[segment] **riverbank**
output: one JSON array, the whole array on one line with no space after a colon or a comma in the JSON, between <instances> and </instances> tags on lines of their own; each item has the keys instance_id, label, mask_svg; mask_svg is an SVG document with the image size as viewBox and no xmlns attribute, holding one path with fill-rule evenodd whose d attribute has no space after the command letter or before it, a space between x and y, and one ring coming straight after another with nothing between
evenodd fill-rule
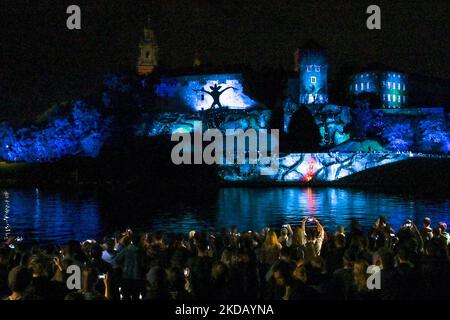
<instances>
[{"instance_id":1,"label":"riverbank","mask_svg":"<svg viewBox=\"0 0 450 320\"><path fill-rule=\"evenodd\" d=\"M188 188L209 189L214 189L222 187L271 187L275 186L298 187L360 187L378 190L389 190L437 193L444 195L450 195L450 158L413 158L365 170L335 181L316 181L304 182L294 181L284 182L262 181L240 181L226 182L218 180L216 168L212 166L176 166L169 164L155 166L150 163L133 161L117 161L106 163L93 159L81 158L79 159L68 159L50 164L0 163L0 187L38 187L52 189L103 190L110 192L132 192L155 189L164 190Z\"/></svg>"}]
</instances>

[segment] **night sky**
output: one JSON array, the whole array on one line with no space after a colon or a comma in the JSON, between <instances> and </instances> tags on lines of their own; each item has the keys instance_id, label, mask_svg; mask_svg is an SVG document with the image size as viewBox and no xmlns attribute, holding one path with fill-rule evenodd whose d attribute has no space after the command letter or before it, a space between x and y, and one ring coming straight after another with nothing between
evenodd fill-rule
<instances>
[{"instance_id":1,"label":"night sky","mask_svg":"<svg viewBox=\"0 0 450 320\"><path fill-rule=\"evenodd\" d=\"M98 88L104 73L109 71L132 70L136 63L139 41L147 14L151 15L160 50L160 61L165 67L190 67L197 51L205 63L215 65L250 64L257 68L274 67L292 68L292 52L307 39L312 38L328 49L330 60L330 79L334 78L341 68L379 62L407 71L448 79L450 68L449 58L450 46L450 6L447 1L325 1L299 1L265 0L256 1L226 0L207 1L203 0L163 0L159 1L145 0L126 1L112 0L69 1L63 0L2 0L0 4L1 15L0 60L0 120L30 120L49 107L52 102L62 101L93 92ZM66 29L66 7L72 4L78 4L82 10L82 31L70 31ZM366 27L366 7L371 4L380 5L382 12L382 30L369 31Z\"/></svg>"}]
</instances>

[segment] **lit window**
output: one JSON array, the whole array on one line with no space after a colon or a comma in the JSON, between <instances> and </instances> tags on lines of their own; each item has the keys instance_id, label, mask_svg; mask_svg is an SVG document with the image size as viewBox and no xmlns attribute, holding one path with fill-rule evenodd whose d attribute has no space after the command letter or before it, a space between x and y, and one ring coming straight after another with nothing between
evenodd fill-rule
<instances>
[{"instance_id":1,"label":"lit window","mask_svg":"<svg viewBox=\"0 0 450 320\"><path fill-rule=\"evenodd\" d=\"M388 86L388 89L392 88L391 87L391 82L387 82Z\"/></svg>"},{"instance_id":2,"label":"lit window","mask_svg":"<svg viewBox=\"0 0 450 320\"><path fill-rule=\"evenodd\" d=\"M406 91L406 88L404 83L403 86L403 91Z\"/></svg>"},{"instance_id":3,"label":"lit window","mask_svg":"<svg viewBox=\"0 0 450 320\"><path fill-rule=\"evenodd\" d=\"M355 87L355 91L358 91L358 84L356 82Z\"/></svg>"},{"instance_id":4,"label":"lit window","mask_svg":"<svg viewBox=\"0 0 450 320\"><path fill-rule=\"evenodd\" d=\"M401 102L401 97L402 96L398 95L398 102Z\"/></svg>"},{"instance_id":5,"label":"lit window","mask_svg":"<svg viewBox=\"0 0 450 320\"><path fill-rule=\"evenodd\" d=\"M391 100L391 96L392 95L388 94L388 99L389 103Z\"/></svg>"},{"instance_id":6,"label":"lit window","mask_svg":"<svg viewBox=\"0 0 450 320\"><path fill-rule=\"evenodd\" d=\"M367 89L370 89L370 84L371 83L367 82Z\"/></svg>"},{"instance_id":7,"label":"lit window","mask_svg":"<svg viewBox=\"0 0 450 320\"><path fill-rule=\"evenodd\" d=\"M316 72L320 72L321 67L319 66L315 66L315 70Z\"/></svg>"},{"instance_id":8,"label":"lit window","mask_svg":"<svg viewBox=\"0 0 450 320\"><path fill-rule=\"evenodd\" d=\"M307 72L312 72L312 67L313 66L309 65L307 67Z\"/></svg>"},{"instance_id":9,"label":"lit window","mask_svg":"<svg viewBox=\"0 0 450 320\"><path fill-rule=\"evenodd\" d=\"M383 101L387 100L386 99L386 95L384 93L383 95Z\"/></svg>"},{"instance_id":10,"label":"lit window","mask_svg":"<svg viewBox=\"0 0 450 320\"><path fill-rule=\"evenodd\" d=\"M398 83L397 88L399 91L401 89L401 85L402 84Z\"/></svg>"},{"instance_id":11,"label":"lit window","mask_svg":"<svg viewBox=\"0 0 450 320\"><path fill-rule=\"evenodd\" d=\"M393 95L393 102L396 102L396 95Z\"/></svg>"},{"instance_id":12,"label":"lit window","mask_svg":"<svg viewBox=\"0 0 450 320\"><path fill-rule=\"evenodd\" d=\"M317 78L315 77L311 77L311 83L315 84L317 80Z\"/></svg>"},{"instance_id":13,"label":"lit window","mask_svg":"<svg viewBox=\"0 0 450 320\"><path fill-rule=\"evenodd\" d=\"M364 90L364 83L361 83L361 90Z\"/></svg>"}]
</instances>

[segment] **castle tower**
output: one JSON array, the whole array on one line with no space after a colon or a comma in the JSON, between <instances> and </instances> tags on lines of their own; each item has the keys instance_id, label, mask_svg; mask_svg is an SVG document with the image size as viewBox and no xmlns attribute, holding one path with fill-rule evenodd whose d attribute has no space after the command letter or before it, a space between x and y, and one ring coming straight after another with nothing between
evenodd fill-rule
<instances>
[{"instance_id":1,"label":"castle tower","mask_svg":"<svg viewBox=\"0 0 450 320\"><path fill-rule=\"evenodd\" d=\"M139 75L144 76L148 75L153 72L153 71L158 64L158 56L159 48L156 42L155 36L153 31L150 25L150 18L148 18L147 24L144 28L144 37L141 41L139 47L140 45L140 55L138 59L137 66L137 71Z\"/></svg>"},{"instance_id":2,"label":"castle tower","mask_svg":"<svg viewBox=\"0 0 450 320\"><path fill-rule=\"evenodd\" d=\"M313 104L320 104L328 102L328 95L327 91L328 83L328 62L326 50L315 42L310 40L300 49L299 68L299 89L300 93L299 98L300 103L308 105Z\"/></svg>"}]
</instances>

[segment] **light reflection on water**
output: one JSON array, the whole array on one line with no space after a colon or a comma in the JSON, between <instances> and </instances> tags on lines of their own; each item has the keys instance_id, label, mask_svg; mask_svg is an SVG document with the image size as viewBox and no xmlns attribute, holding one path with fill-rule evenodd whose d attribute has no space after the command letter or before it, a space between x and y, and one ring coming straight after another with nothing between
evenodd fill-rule
<instances>
[{"instance_id":1,"label":"light reflection on water","mask_svg":"<svg viewBox=\"0 0 450 320\"><path fill-rule=\"evenodd\" d=\"M333 230L339 225L348 226L350 219L356 218L367 230L379 215L386 215L394 227L398 228L405 219L411 219L419 223L427 216L431 217L433 222L445 221L450 222L450 199L417 198L353 189L319 188L224 188L206 195L183 193L179 195L167 194L150 197L136 196L131 199L120 197L105 198L92 195L81 195L31 189L23 190L3 190L0 194L0 207L2 219L0 219L0 233L2 237L10 234L24 236L24 239L63 243L70 239L84 240L90 238L99 239L103 236L128 227L141 231L186 232L203 228L219 228L236 224L241 231L252 230L260 230L266 226L277 228L286 223L298 225L302 217L312 214L319 218L327 228Z\"/></svg>"}]
</instances>

